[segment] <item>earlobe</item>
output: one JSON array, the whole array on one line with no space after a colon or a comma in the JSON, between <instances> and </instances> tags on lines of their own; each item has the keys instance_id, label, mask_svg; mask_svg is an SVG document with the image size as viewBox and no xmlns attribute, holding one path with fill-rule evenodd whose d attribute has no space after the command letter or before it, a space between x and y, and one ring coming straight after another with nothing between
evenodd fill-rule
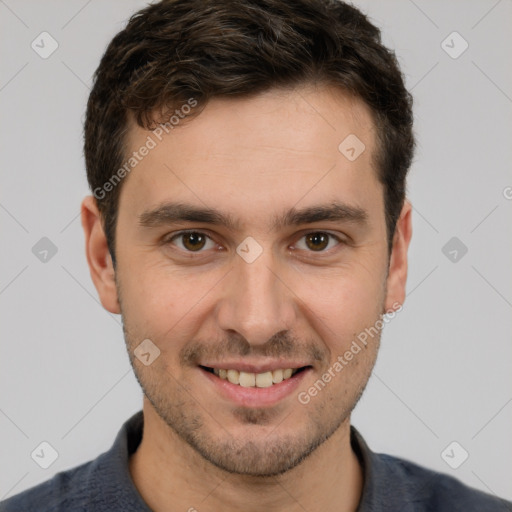
<instances>
[{"instance_id":1,"label":"earlobe","mask_svg":"<svg viewBox=\"0 0 512 512\"><path fill-rule=\"evenodd\" d=\"M97 206L94 196L88 196L84 198L81 207L81 220L85 238L85 243L86 255L91 277L96 288L101 302L104 308L108 311L115 314L119 314L120 310L115 279L115 271L101 220L101 216Z\"/></svg>"},{"instance_id":2,"label":"earlobe","mask_svg":"<svg viewBox=\"0 0 512 512\"><path fill-rule=\"evenodd\" d=\"M412 235L412 204L406 199L402 208L399 218L397 222L393 239L392 251L390 257L389 267L387 281L387 292L385 306L385 311L388 312L400 309L405 299L405 295L408 267L408 259L407 255L410 242Z\"/></svg>"}]
</instances>

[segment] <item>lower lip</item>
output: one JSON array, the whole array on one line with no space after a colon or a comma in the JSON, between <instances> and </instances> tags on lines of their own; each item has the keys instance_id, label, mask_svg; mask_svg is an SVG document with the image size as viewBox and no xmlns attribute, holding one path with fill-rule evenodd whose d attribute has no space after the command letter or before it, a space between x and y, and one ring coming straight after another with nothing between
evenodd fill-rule
<instances>
[{"instance_id":1,"label":"lower lip","mask_svg":"<svg viewBox=\"0 0 512 512\"><path fill-rule=\"evenodd\" d=\"M233 384L227 380L222 379L214 374L199 367L199 370L215 387L222 395L238 405L242 406L255 408L273 406L286 397L292 394L299 386L305 377L313 369L307 368L299 372L288 379L284 380L280 383L265 388L251 387L244 387Z\"/></svg>"}]
</instances>

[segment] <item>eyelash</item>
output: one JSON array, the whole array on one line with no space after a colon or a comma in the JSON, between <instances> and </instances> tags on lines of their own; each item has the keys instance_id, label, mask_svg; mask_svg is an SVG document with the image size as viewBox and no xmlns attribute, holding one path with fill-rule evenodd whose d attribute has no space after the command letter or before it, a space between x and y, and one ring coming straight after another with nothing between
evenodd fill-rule
<instances>
[{"instance_id":1,"label":"eyelash","mask_svg":"<svg viewBox=\"0 0 512 512\"><path fill-rule=\"evenodd\" d=\"M209 241L214 242L213 238L205 232L198 230L185 230L174 234L170 237L168 237L163 240L163 244L166 245L173 244L174 240L185 235L194 233L195 234L199 234L207 238ZM330 239L334 239L337 243L337 245L342 245L347 243L338 236L326 231L319 230L315 231L313 230L305 233L298 239L301 240L307 236L313 234L322 234L327 235ZM200 254L205 252L205 249L203 248L197 251L191 251L184 248L183 249L179 248L179 250L188 254ZM315 251L311 250L307 252L323 254L329 253L332 249L326 249L319 251ZM329 240L328 244L331 242Z\"/></svg>"}]
</instances>

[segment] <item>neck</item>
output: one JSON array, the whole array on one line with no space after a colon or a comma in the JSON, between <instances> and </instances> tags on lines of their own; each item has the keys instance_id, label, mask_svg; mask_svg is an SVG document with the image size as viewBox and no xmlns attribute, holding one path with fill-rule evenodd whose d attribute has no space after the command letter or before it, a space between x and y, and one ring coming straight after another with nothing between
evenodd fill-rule
<instances>
[{"instance_id":1,"label":"neck","mask_svg":"<svg viewBox=\"0 0 512 512\"><path fill-rule=\"evenodd\" d=\"M136 488L150 508L155 512L193 511L210 512L221 510L227 512L243 510L249 512L264 510L271 512L285 509L289 512L309 510L352 512L357 509L363 487L363 474L359 462L350 445L350 424L348 418L337 431L298 466L277 477L260 477L232 474L216 467L202 457L163 422L146 399L144 405L144 430L142 442L130 459L129 468Z\"/></svg>"}]
</instances>

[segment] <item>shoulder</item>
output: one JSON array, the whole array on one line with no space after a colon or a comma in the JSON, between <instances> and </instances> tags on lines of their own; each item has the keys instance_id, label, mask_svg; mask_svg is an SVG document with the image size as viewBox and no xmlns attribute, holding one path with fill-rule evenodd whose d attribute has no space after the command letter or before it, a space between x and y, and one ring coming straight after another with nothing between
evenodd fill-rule
<instances>
[{"instance_id":1,"label":"shoulder","mask_svg":"<svg viewBox=\"0 0 512 512\"><path fill-rule=\"evenodd\" d=\"M49 480L0 503L0 512L83 512L88 510L107 511L121 510L125 512L132 511L149 511L134 485L129 472L129 457L137 448L142 437L143 417L141 410L125 422L110 449L91 461L57 474Z\"/></svg>"},{"instance_id":2,"label":"shoulder","mask_svg":"<svg viewBox=\"0 0 512 512\"><path fill-rule=\"evenodd\" d=\"M64 472L57 473L53 478L10 498L0 503L0 512L39 512L43 511L48 512L73 511L86 510L86 506L90 506L96 483L94 475L93 466L97 461L91 461Z\"/></svg>"},{"instance_id":3,"label":"shoulder","mask_svg":"<svg viewBox=\"0 0 512 512\"><path fill-rule=\"evenodd\" d=\"M410 505L415 504L410 510L462 511L467 512L477 511L498 512L512 511L512 503L506 501L467 486L452 476L437 472L400 458L383 454L373 454L379 459L382 471L387 472L388 476L388 483L393 483L395 487L389 489L390 494L400 488Z\"/></svg>"},{"instance_id":4,"label":"shoulder","mask_svg":"<svg viewBox=\"0 0 512 512\"><path fill-rule=\"evenodd\" d=\"M351 426L351 445L363 468L364 474L363 490L358 512L386 512L390 511L411 512L483 512L512 512L512 503L469 487L452 476L434 471L407 460L390 455L373 452L355 427Z\"/></svg>"}]
</instances>

